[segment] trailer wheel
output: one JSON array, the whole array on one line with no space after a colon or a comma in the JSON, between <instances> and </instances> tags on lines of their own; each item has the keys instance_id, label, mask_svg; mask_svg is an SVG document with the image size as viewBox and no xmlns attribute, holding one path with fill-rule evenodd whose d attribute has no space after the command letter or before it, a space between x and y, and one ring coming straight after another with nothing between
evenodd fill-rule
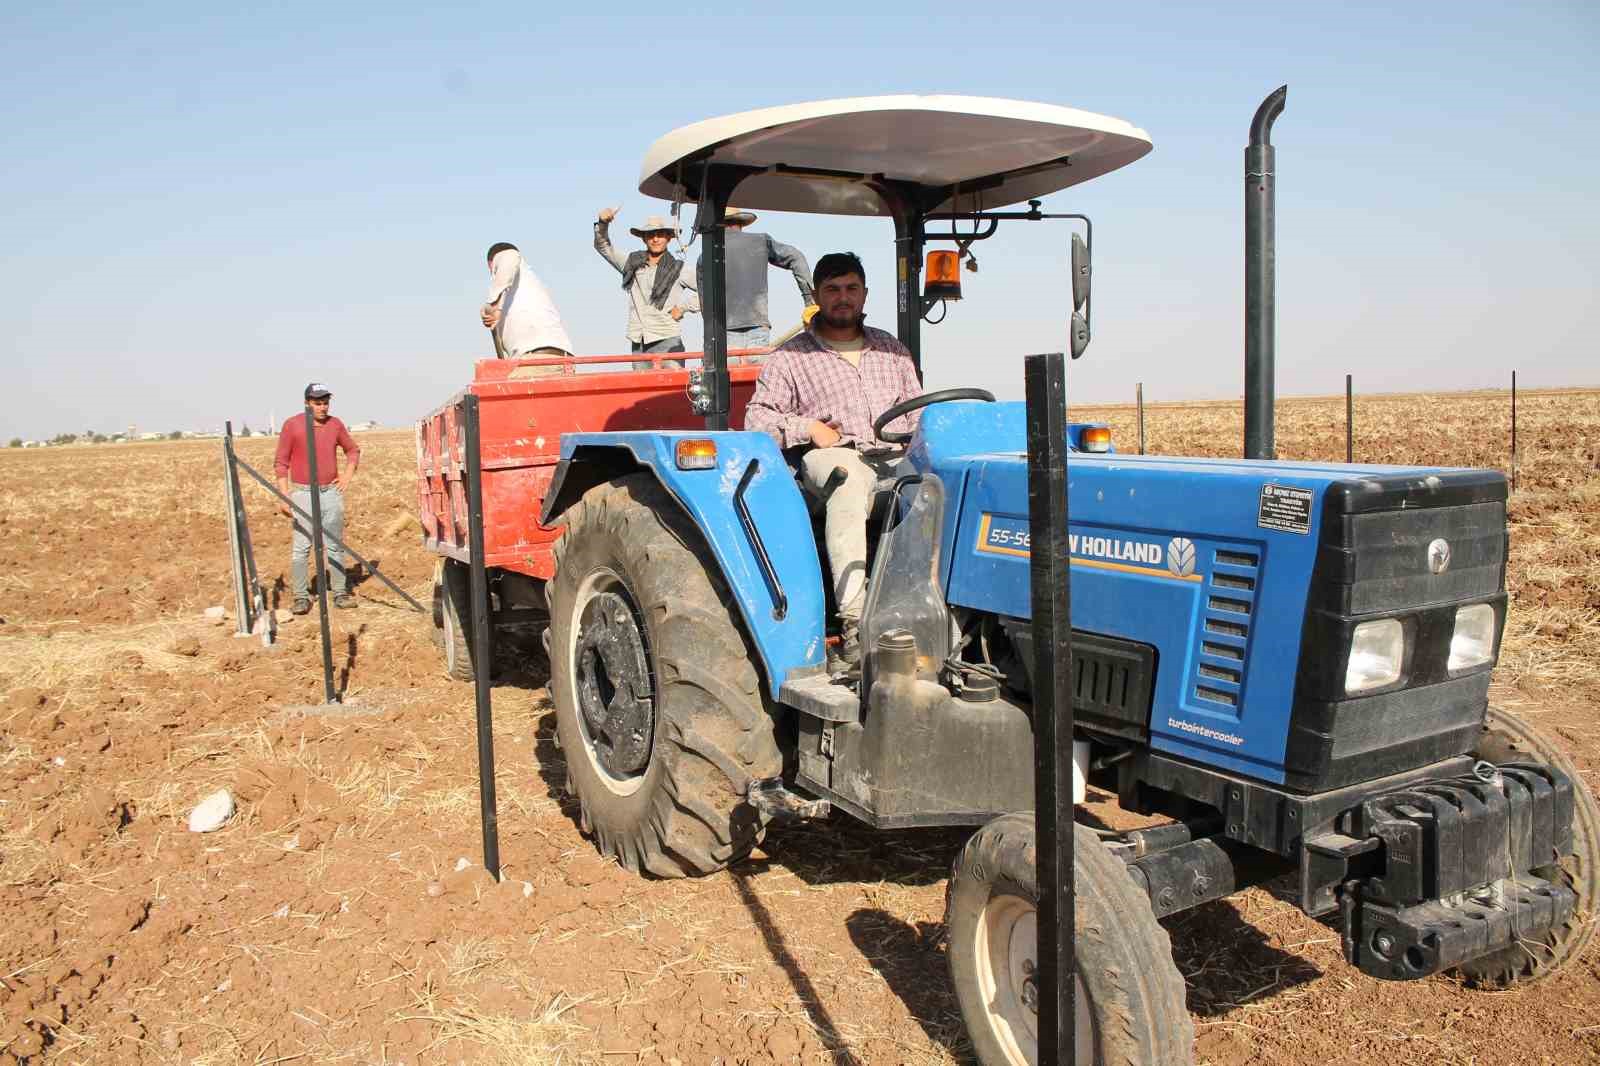
<instances>
[{"instance_id":1,"label":"trailer wheel","mask_svg":"<svg viewBox=\"0 0 1600 1066\"><path fill-rule=\"evenodd\" d=\"M469 643L469 576L467 566L453 559L441 558L436 565L433 587L434 638L443 655L446 676L454 680L471 682L475 679L472 656Z\"/></svg>"},{"instance_id":2,"label":"trailer wheel","mask_svg":"<svg viewBox=\"0 0 1600 1066\"><path fill-rule=\"evenodd\" d=\"M1077 1063L1101 1066L1185 1066L1192 1062L1193 1026L1186 1007L1185 985L1173 961L1170 940L1122 863L1102 846L1093 833L1081 826L1075 829L1076 1011ZM1027 813L1001 816L977 831L957 858L948 888L947 915L949 966L966 1028L978 1060L986 1066L1022 1066L1038 1062L1037 910L1038 902L1034 815Z\"/></svg>"},{"instance_id":3,"label":"trailer wheel","mask_svg":"<svg viewBox=\"0 0 1600 1066\"><path fill-rule=\"evenodd\" d=\"M626 868L665 877L709 874L744 856L764 836L765 820L745 799L749 781L779 775L782 761L758 671L720 574L693 526L650 474L636 474L594 487L569 511L555 549L556 573L548 586L551 611L551 686L570 787L581 803L581 827Z\"/></svg>"},{"instance_id":4,"label":"trailer wheel","mask_svg":"<svg viewBox=\"0 0 1600 1066\"><path fill-rule=\"evenodd\" d=\"M1532 984L1562 970L1583 951L1595 935L1600 888L1600 807L1572 761L1540 731L1510 713L1490 706L1487 713L1484 732L1474 754L1495 764L1531 758L1550 764L1570 779L1574 785L1573 854L1558 863L1533 870L1537 876L1572 889L1577 896L1575 912L1568 922L1538 940L1526 940L1469 962L1460 968L1468 983L1480 988L1499 989Z\"/></svg>"}]
</instances>

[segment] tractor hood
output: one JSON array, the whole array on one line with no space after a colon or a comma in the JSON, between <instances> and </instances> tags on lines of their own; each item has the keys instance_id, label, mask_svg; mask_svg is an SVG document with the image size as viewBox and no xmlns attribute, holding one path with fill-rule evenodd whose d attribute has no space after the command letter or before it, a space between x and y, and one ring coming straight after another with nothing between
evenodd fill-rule
<instances>
[{"instance_id":1,"label":"tractor hood","mask_svg":"<svg viewBox=\"0 0 1600 1066\"><path fill-rule=\"evenodd\" d=\"M1309 610L1336 596L1345 615L1370 615L1497 592L1503 575L1505 479L1495 471L1074 453L1067 464L1073 627L1149 645L1164 658L1155 705L1173 709L1167 719L1152 723L1153 743L1255 776L1284 781L1285 735L1258 730L1244 721L1247 685L1251 707L1288 707L1294 702L1301 641ZM945 585L950 603L1023 620L1031 616L1028 481L1022 404L945 403L925 410L911 456L916 467L938 473L948 490L942 550ZM1434 540L1450 540L1457 560L1439 571ZM1314 574L1327 585L1312 599Z\"/></svg>"}]
</instances>

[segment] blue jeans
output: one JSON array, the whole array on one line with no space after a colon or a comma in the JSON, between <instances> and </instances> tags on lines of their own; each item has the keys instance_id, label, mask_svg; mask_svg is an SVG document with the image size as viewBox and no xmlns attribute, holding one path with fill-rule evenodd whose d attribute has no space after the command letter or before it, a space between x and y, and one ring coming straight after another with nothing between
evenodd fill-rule
<instances>
[{"instance_id":1,"label":"blue jeans","mask_svg":"<svg viewBox=\"0 0 1600 1066\"><path fill-rule=\"evenodd\" d=\"M308 561L312 548L310 522L295 514L291 552L291 592L295 599L308 598ZM344 502L342 493L336 485L322 486L320 502L323 532L344 539ZM324 539L324 551L330 572L329 589L335 596L343 594L348 590L343 552ZM294 504L309 514L311 510L311 498L309 488L295 488L291 496Z\"/></svg>"},{"instance_id":2,"label":"blue jeans","mask_svg":"<svg viewBox=\"0 0 1600 1066\"><path fill-rule=\"evenodd\" d=\"M631 350L635 353L663 353L684 352L685 350L681 335L646 343L637 341L631 343ZM654 364L646 360L632 362L632 368L638 370L648 370L654 368ZM681 363L664 363L665 367L681 366Z\"/></svg>"},{"instance_id":3,"label":"blue jeans","mask_svg":"<svg viewBox=\"0 0 1600 1066\"><path fill-rule=\"evenodd\" d=\"M729 349L750 348L765 348L770 344L771 330L770 326L755 326L740 330L729 330L727 345Z\"/></svg>"}]
</instances>

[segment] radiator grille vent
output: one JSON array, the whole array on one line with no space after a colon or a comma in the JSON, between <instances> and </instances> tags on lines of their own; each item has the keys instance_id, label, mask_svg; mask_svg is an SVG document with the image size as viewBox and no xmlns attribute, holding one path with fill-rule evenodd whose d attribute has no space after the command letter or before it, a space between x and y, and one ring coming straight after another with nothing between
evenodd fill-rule
<instances>
[{"instance_id":1,"label":"radiator grille vent","mask_svg":"<svg viewBox=\"0 0 1600 1066\"><path fill-rule=\"evenodd\" d=\"M1215 553L1206 591L1206 603L1190 689L1194 699L1222 708L1237 708L1242 697L1243 668L1254 614L1259 558L1256 553L1238 549L1218 549Z\"/></svg>"}]
</instances>

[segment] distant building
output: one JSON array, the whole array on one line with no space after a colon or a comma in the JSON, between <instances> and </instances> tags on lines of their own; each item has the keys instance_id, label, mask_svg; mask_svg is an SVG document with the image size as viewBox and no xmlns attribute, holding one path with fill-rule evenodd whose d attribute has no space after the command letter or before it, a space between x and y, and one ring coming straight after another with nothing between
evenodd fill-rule
<instances>
[{"instance_id":1,"label":"distant building","mask_svg":"<svg viewBox=\"0 0 1600 1066\"><path fill-rule=\"evenodd\" d=\"M353 424L348 427L351 431L364 431L377 430L381 428L378 422L371 420L365 421Z\"/></svg>"}]
</instances>

